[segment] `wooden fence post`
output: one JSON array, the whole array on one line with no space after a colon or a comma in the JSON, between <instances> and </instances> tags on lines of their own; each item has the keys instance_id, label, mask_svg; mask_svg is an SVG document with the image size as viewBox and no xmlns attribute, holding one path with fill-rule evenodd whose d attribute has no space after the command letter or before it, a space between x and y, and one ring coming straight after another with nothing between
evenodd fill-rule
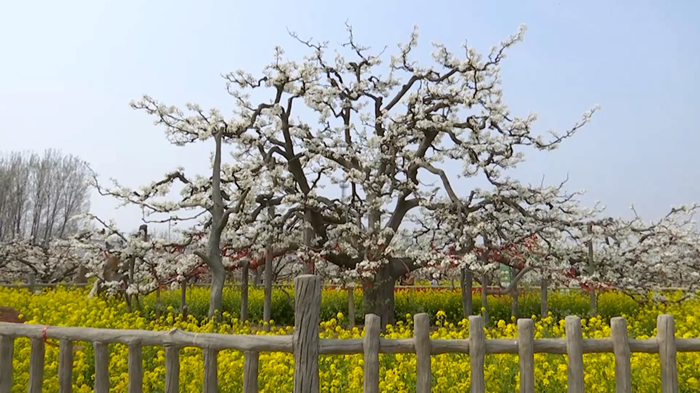
<instances>
[{"instance_id":1,"label":"wooden fence post","mask_svg":"<svg viewBox=\"0 0 700 393\"><path fill-rule=\"evenodd\" d=\"M0 393L10 393L12 389L13 375L13 364L14 342L14 337L8 336L2 336L0 339Z\"/></svg>"},{"instance_id":2,"label":"wooden fence post","mask_svg":"<svg viewBox=\"0 0 700 393\"><path fill-rule=\"evenodd\" d=\"M94 342L93 344L94 352L95 372L94 393L109 393L109 353L108 344L100 342Z\"/></svg>"},{"instance_id":3,"label":"wooden fence post","mask_svg":"<svg viewBox=\"0 0 700 393\"><path fill-rule=\"evenodd\" d=\"M672 315L664 314L657 317L657 338L659 346L660 361L661 371L662 393L678 393L678 381L676 357L675 328L675 323Z\"/></svg>"},{"instance_id":4,"label":"wooden fence post","mask_svg":"<svg viewBox=\"0 0 700 393\"><path fill-rule=\"evenodd\" d=\"M180 348L168 345L169 346L165 346L165 368L166 372L165 381L165 393L179 393L179 383L180 365L179 352Z\"/></svg>"},{"instance_id":5,"label":"wooden fence post","mask_svg":"<svg viewBox=\"0 0 700 393\"><path fill-rule=\"evenodd\" d=\"M631 355L629 345L627 326L626 320L621 317L615 317L611 319L611 337L613 341L613 350L615 358L616 393L632 393L631 380Z\"/></svg>"},{"instance_id":6,"label":"wooden fence post","mask_svg":"<svg viewBox=\"0 0 700 393\"><path fill-rule=\"evenodd\" d=\"M243 393L258 393L259 362L259 353L250 351L244 353L244 370Z\"/></svg>"},{"instance_id":7,"label":"wooden fence post","mask_svg":"<svg viewBox=\"0 0 700 393\"><path fill-rule=\"evenodd\" d=\"M365 328L363 341L364 357L364 380L363 393L379 393L379 370L380 366L379 359L379 342L381 326L381 318L374 314L365 314Z\"/></svg>"},{"instance_id":8,"label":"wooden fence post","mask_svg":"<svg viewBox=\"0 0 700 393\"><path fill-rule=\"evenodd\" d=\"M584 393L584 377L583 354L583 343L581 321L579 317L575 316L566 316L565 321L566 343L568 359L568 393Z\"/></svg>"},{"instance_id":9,"label":"wooden fence post","mask_svg":"<svg viewBox=\"0 0 700 393\"><path fill-rule=\"evenodd\" d=\"M485 343L484 320L481 316L469 316L469 347L471 375L471 393L485 393L485 388L484 366L485 354Z\"/></svg>"},{"instance_id":10,"label":"wooden fence post","mask_svg":"<svg viewBox=\"0 0 700 393\"><path fill-rule=\"evenodd\" d=\"M128 344L128 393L141 393L143 390L143 371L142 348L141 341L136 341Z\"/></svg>"},{"instance_id":11,"label":"wooden fence post","mask_svg":"<svg viewBox=\"0 0 700 393\"><path fill-rule=\"evenodd\" d=\"M354 291L354 287L355 287L354 283L349 283L347 287L348 299L348 316L347 314L349 324L349 328L352 329L355 325L355 314Z\"/></svg>"},{"instance_id":12,"label":"wooden fence post","mask_svg":"<svg viewBox=\"0 0 700 393\"><path fill-rule=\"evenodd\" d=\"M28 393L42 393L43 378L45 359L45 344L43 339L39 338L32 338L31 341L29 375L29 382ZM2 362L1 358L0 362Z\"/></svg>"},{"instance_id":13,"label":"wooden fence post","mask_svg":"<svg viewBox=\"0 0 700 393\"><path fill-rule=\"evenodd\" d=\"M430 393L432 380L431 365L431 351L432 353L430 338L430 322L429 315L425 313L421 313L414 316L414 336L416 353L417 369L417 393Z\"/></svg>"},{"instance_id":14,"label":"wooden fence post","mask_svg":"<svg viewBox=\"0 0 700 393\"><path fill-rule=\"evenodd\" d=\"M520 377L520 393L535 393L534 374L534 321L531 319L517 319L518 337L518 346Z\"/></svg>"},{"instance_id":15,"label":"wooden fence post","mask_svg":"<svg viewBox=\"0 0 700 393\"><path fill-rule=\"evenodd\" d=\"M73 360L74 356L73 343L71 340L61 339L59 346L59 354L58 371L59 393L70 393L72 390L72 382Z\"/></svg>"},{"instance_id":16,"label":"wooden fence post","mask_svg":"<svg viewBox=\"0 0 700 393\"><path fill-rule=\"evenodd\" d=\"M294 373L294 393L318 393L320 388L319 377L320 316L321 304L321 277L306 274L296 277L295 282L295 328L293 338L295 368Z\"/></svg>"},{"instance_id":17,"label":"wooden fence post","mask_svg":"<svg viewBox=\"0 0 700 393\"><path fill-rule=\"evenodd\" d=\"M218 351L214 349L208 348L204 348L203 351L204 373L203 378L203 389L204 393L218 393L218 366L217 362L218 358Z\"/></svg>"}]
</instances>

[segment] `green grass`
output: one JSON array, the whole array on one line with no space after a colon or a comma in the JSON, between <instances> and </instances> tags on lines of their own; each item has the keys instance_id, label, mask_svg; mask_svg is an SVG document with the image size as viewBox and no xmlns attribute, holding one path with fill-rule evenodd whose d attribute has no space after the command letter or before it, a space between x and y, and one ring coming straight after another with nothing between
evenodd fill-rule
<instances>
[{"instance_id":1,"label":"green grass","mask_svg":"<svg viewBox=\"0 0 700 393\"><path fill-rule=\"evenodd\" d=\"M418 313L425 312L429 314L433 323L437 311L445 311L447 322L458 323L463 317L460 290L439 289L438 290L400 290L395 294L396 316L397 320L405 320ZM568 315L587 316L589 311L589 298L587 293L573 292L550 292L548 299L549 310L555 318L563 318ZM635 315L640 307L634 300L616 293L605 293L598 296L598 315L606 319L620 315ZM278 288L273 289L272 303L273 307L272 318L276 325L294 325L294 292L292 287L282 290ZM340 312L348 316L347 292L333 289L324 289L322 297L321 320L329 320ZM206 317L209 305L209 290L205 287L190 287L186 296L188 313L200 319ZM511 320L511 296L489 296L490 321ZM540 316L540 293L530 292L519 296L519 317ZM230 314L232 318L239 318L241 305L239 288L226 287L223 294L223 312ZM258 322L263 319L263 300L264 294L262 288L254 289L250 288L249 293L249 321ZM180 290L162 292L161 297L162 307L180 310ZM362 325L364 316L362 290L355 290L354 296L356 323ZM141 300L146 315L156 309L156 295L152 294ZM473 315L481 314L481 296L473 295Z\"/></svg>"}]
</instances>

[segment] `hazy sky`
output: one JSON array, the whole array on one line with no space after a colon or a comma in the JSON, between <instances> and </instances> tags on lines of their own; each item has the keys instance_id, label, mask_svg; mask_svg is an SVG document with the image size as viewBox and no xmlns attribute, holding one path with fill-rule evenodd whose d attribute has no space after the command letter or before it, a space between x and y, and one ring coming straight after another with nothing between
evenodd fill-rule
<instances>
[{"instance_id":1,"label":"hazy sky","mask_svg":"<svg viewBox=\"0 0 700 393\"><path fill-rule=\"evenodd\" d=\"M464 38L483 52L516 31L521 22L529 25L525 41L512 50L502 66L506 101L516 115L538 112L540 129L569 127L597 102L603 106L590 125L556 152L533 154L518 171L518 178L537 182L544 174L550 183L570 176L569 189L587 189L586 202L601 200L613 215L626 215L632 202L649 219L660 216L673 204L700 200L700 186L696 180L698 135L700 54L700 4L696 1L544 1L350 1L136 1L25 1L0 2L0 151L59 149L87 160L106 182L110 176L131 187L158 179L165 172L181 164L190 172L205 172L210 158L206 146L181 148L170 146L148 115L131 109L127 103L145 93L169 104L183 105L190 101L229 112L232 106L220 74L240 68L257 74L272 58L274 45L283 45L289 58L299 59L307 52L287 35L287 28L307 37L338 43L346 41L344 21L353 25L358 42L380 49L387 45L394 54L397 42L406 42L413 25L420 25L419 59L429 60L430 42L439 41L458 52ZM105 218L114 218L125 230L140 225L140 211L134 208L116 210L114 201L94 196L93 212Z\"/></svg>"}]
</instances>

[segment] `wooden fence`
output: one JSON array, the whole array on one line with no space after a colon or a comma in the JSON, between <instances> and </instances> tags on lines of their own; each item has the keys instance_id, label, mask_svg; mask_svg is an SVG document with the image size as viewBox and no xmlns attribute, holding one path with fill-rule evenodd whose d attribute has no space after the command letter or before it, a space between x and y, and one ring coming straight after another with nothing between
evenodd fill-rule
<instances>
[{"instance_id":1,"label":"wooden fence","mask_svg":"<svg viewBox=\"0 0 700 393\"><path fill-rule=\"evenodd\" d=\"M471 377L471 392L485 392L484 361L486 354L518 354L520 370L520 392L535 393L534 353L568 354L568 380L570 393L584 392L583 353L615 353L616 392L632 392L630 356L631 352L660 353L662 393L678 392L676 352L700 352L700 338L684 339L674 337L674 318L670 315L659 315L658 320L658 334L656 338L643 340L629 339L625 318L612 318L612 337L600 339L583 339L580 318L568 316L565 322L566 339L534 339L534 322L529 319L518 319L518 339L485 339L484 320L479 316L470 316L469 339L430 339L429 315L419 314L414 316L414 337L407 339L389 339L380 337L380 321L378 316L369 314L365 318L365 333L363 339L320 339L321 280L318 276L304 275L295 280L295 328L293 336L230 335L207 333L190 333L175 329L165 332L69 327L60 327L24 324L0 323L0 393L10 393L12 386L14 340L19 337L31 338L31 348L28 392L35 393L42 392L45 346L45 339L60 339L58 371L59 392L66 393L72 390L73 343L77 341L92 341L95 354L95 393L109 392L109 343L128 344L129 393L142 392L143 376L142 346L165 346L165 393L179 392L180 348L197 347L203 350L204 374L204 393L218 392L217 354L221 350L232 349L244 352L244 392L258 392L258 361L260 352L285 352L294 354L294 391L300 393L319 392L319 355L364 354L364 392L379 393L379 353L415 353L417 361L417 393L431 392L431 355L450 353L465 353L470 355Z\"/></svg>"}]
</instances>

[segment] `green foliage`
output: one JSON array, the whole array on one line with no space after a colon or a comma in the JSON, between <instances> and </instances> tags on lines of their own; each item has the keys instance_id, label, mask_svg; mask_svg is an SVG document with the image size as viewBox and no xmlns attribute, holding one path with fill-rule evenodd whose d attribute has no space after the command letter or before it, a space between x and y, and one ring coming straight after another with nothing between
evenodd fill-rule
<instances>
[{"instance_id":1,"label":"green foliage","mask_svg":"<svg viewBox=\"0 0 700 393\"><path fill-rule=\"evenodd\" d=\"M463 319L461 296L460 290L436 289L400 289L395 292L396 319L406 321L415 314L425 312L430 315L433 323L437 311L444 311L447 322L457 323ZM550 293L548 298L549 310L555 319L561 319L568 315L588 316L589 310L589 301L588 294L574 291ZM631 316L636 314L640 307L635 301L621 294L610 292L598 296L598 315L606 319L621 315ZM294 325L294 291L292 286L284 289L278 288L273 289L272 306L273 304L272 319L276 325ZM347 291L325 288L322 295L321 320L330 320L340 312L347 317L348 313ZM207 287L190 287L186 296L188 313L199 319L206 317L209 303L209 292ZM489 296L488 301L491 321L511 320L511 296L502 296ZM540 300L539 293L530 292L519 295L519 317L540 316ZM263 321L264 292L260 287L249 291L249 320L253 322ZM223 294L223 312L227 312L235 318L239 318L241 305L240 290L235 287L227 287ZM163 309L169 306L180 309L180 290L162 292L161 302ZM356 324L362 324L364 316L362 290L356 289L354 293ZM156 309L156 294L152 294L142 301L147 311ZM481 315L481 297L476 293L473 297L473 315Z\"/></svg>"}]
</instances>

